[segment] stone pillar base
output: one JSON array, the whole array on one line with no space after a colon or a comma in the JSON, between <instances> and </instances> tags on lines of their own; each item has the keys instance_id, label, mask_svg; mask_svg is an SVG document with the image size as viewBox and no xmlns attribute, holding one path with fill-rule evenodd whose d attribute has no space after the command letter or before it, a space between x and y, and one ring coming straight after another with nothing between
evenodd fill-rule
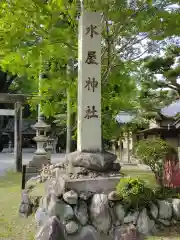
<instances>
[{"instance_id":1,"label":"stone pillar base","mask_svg":"<svg viewBox=\"0 0 180 240\"><path fill-rule=\"evenodd\" d=\"M36 176L39 175L39 171L42 169L43 165L46 165L50 163L49 159L48 158L47 154L45 155L34 155L32 159L28 164L26 168L26 172L25 181L26 182L31 178Z\"/></svg>"},{"instance_id":2,"label":"stone pillar base","mask_svg":"<svg viewBox=\"0 0 180 240\"><path fill-rule=\"evenodd\" d=\"M46 165L50 163L49 158L48 160L48 155L46 154L40 155L40 154L38 155L34 155L32 159L29 163L28 166L30 167L34 167L38 169L41 169L43 165Z\"/></svg>"},{"instance_id":3,"label":"stone pillar base","mask_svg":"<svg viewBox=\"0 0 180 240\"><path fill-rule=\"evenodd\" d=\"M30 179L33 177L37 177L35 176L39 175L39 169L35 168L36 167L31 167L27 166L26 169L25 179L25 183Z\"/></svg>"},{"instance_id":4,"label":"stone pillar base","mask_svg":"<svg viewBox=\"0 0 180 240\"><path fill-rule=\"evenodd\" d=\"M114 154L109 152L82 152L76 151L66 155L66 157L65 162L74 167L82 167L89 170L93 171L102 172L115 171L119 171L120 169L120 165L119 163L115 163L115 161L117 158L118 157Z\"/></svg>"},{"instance_id":5,"label":"stone pillar base","mask_svg":"<svg viewBox=\"0 0 180 240\"><path fill-rule=\"evenodd\" d=\"M116 186L120 180L122 176L118 175L117 176L107 177L89 178L73 179L69 179L65 181L66 190L67 189L72 190L78 193L79 194L82 192L90 192L94 194L99 193L105 193L107 194L115 190Z\"/></svg>"}]
</instances>

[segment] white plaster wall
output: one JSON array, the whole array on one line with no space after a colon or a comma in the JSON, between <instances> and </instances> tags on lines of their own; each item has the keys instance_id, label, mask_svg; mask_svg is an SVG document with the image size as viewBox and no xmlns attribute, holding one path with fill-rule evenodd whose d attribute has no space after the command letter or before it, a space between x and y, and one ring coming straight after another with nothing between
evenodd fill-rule
<instances>
[{"instance_id":1,"label":"white plaster wall","mask_svg":"<svg viewBox=\"0 0 180 240\"><path fill-rule=\"evenodd\" d=\"M149 128L154 128L159 127L159 123L155 120L151 120L149 123Z\"/></svg>"}]
</instances>

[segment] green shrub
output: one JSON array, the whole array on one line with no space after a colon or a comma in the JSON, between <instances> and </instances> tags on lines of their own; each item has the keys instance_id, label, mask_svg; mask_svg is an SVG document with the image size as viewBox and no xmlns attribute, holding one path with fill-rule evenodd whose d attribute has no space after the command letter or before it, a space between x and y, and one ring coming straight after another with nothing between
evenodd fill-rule
<instances>
[{"instance_id":1,"label":"green shrub","mask_svg":"<svg viewBox=\"0 0 180 240\"><path fill-rule=\"evenodd\" d=\"M179 200L180 196L180 189L178 188L158 188L154 189L155 200L156 199L163 200L165 199L178 198Z\"/></svg>"},{"instance_id":2,"label":"green shrub","mask_svg":"<svg viewBox=\"0 0 180 240\"><path fill-rule=\"evenodd\" d=\"M148 187L145 182L137 178L136 178L126 177L128 178L124 178L120 179L120 181L117 185L116 190L117 194L122 197L122 200L124 204L125 205L129 208L136 209L140 209L144 207L149 205L150 202L154 200L154 195L153 190Z\"/></svg>"},{"instance_id":3,"label":"green shrub","mask_svg":"<svg viewBox=\"0 0 180 240\"><path fill-rule=\"evenodd\" d=\"M163 186L163 176L164 166L164 162L166 159L171 160L176 160L177 158L177 154L176 150L165 141L159 138L153 138L151 139L147 139L141 140L136 144L135 149L135 156L143 163L149 166L155 175L157 181L160 186Z\"/></svg>"}]
</instances>

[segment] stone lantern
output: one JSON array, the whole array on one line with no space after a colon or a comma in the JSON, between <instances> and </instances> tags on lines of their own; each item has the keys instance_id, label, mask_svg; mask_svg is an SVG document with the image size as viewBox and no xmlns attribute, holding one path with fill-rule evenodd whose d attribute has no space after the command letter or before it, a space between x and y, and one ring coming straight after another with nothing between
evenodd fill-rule
<instances>
[{"instance_id":1,"label":"stone lantern","mask_svg":"<svg viewBox=\"0 0 180 240\"><path fill-rule=\"evenodd\" d=\"M45 150L47 151L49 162L51 159L51 155L53 150L53 146L54 138L50 137L49 137L47 141L47 144Z\"/></svg>"},{"instance_id":2,"label":"stone lantern","mask_svg":"<svg viewBox=\"0 0 180 240\"><path fill-rule=\"evenodd\" d=\"M44 165L49 164L49 159L48 154L45 149L45 144L47 143L48 139L48 138L46 135L46 134L50 129L50 125L47 125L44 121L43 115L42 117L41 115L36 124L31 127L36 130L36 135L34 138L37 144L37 149L34 156L33 157L32 161L29 162L29 166L32 167L40 168Z\"/></svg>"}]
</instances>

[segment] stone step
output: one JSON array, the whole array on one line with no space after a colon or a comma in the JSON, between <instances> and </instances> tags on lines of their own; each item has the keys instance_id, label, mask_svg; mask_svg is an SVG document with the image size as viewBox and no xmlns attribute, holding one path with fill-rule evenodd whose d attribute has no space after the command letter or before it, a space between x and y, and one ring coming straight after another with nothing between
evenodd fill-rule
<instances>
[{"instance_id":1,"label":"stone step","mask_svg":"<svg viewBox=\"0 0 180 240\"><path fill-rule=\"evenodd\" d=\"M91 191L89 192L96 193L108 193L114 190L115 190L116 186L119 181L121 177L122 176L116 176L112 177L106 177L88 178L77 179L67 180L66 183L66 189L68 189L76 191L77 193Z\"/></svg>"},{"instance_id":2,"label":"stone step","mask_svg":"<svg viewBox=\"0 0 180 240\"><path fill-rule=\"evenodd\" d=\"M37 172L33 172L35 173L26 173L25 178L25 182L27 182L30 178L38 176L40 174Z\"/></svg>"}]
</instances>

